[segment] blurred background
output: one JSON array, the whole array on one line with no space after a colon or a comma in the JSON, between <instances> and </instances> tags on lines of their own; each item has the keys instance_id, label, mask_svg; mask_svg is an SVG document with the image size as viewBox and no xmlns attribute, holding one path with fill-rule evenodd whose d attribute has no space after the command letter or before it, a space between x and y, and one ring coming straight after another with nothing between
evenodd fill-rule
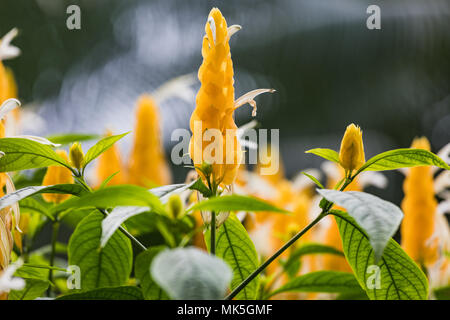
<instances>
[{"instance_id":1,"label":"blurred background","mask_svg":"<svg viewBox=\"0 0 450 320\"><path fill-rule=\"evenodd\" d=\"M28 128L27 134L47 135L66 132L103 133L108 127L118 133L133 130L135 102L140 94L152 91L171 78L188 73L196 73L202 61L200 49L207 15L212 7L219 6L229 25L240 24L244 28L230 40L235 73L236 97L255 88L276 88L276 94L258 96L258 120L263 128L279 128L281 154L288 177L306 168L319 167L321 159L303 152L314 147L328 147L337 150L346 126L353 122L363 127L367 159L377 153L394 148L409 147L414 137L424 135L430 139L434 153L450 141L450 2L446 0L394 0L386 1L346 0L208 1L87 0L83 1L19 0L1 0L0 5L0 35L17 26L21 34L12 42L22 50L21 56L4 63L14 71L18 86L20 99L27 108L33 108L45 122ZM170 98L160 105L165 148L169 156L171 147L170 134L175 128L187 128L194 103ZM402 198L401 184L404 177L398 172L388 172L389 186L383 190L369 190L399 205ZM367 8L371 3L381 7L381 30L368 30L366 26ZM81 9L81 30L68 30L66 7L76 3ZM245 107L238 110L235 121L240 125L251 120L251 110ZM173 167L176 182L184 182L187 168ZM129 152L132 139L130 135L119 145L124 153ZM198 90L198 81L192 88Z\"/></svg>"}]
</instances>

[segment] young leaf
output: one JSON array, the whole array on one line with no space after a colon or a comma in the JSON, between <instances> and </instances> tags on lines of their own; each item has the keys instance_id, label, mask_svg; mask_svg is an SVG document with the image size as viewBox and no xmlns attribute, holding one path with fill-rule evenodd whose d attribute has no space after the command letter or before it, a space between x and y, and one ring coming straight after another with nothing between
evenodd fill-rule
<instances>
[{"instance_id":1,"label":"young leaf","mask_svg":"<svg viewBox=\"0 0 450 320\"><path fill-rule=\"evenodd\" d=\"M369 236L370 243L374 249L375 263L377 263L381 257L384 249L390 238L394 235L398 228L403 217L402 211L395 205L389 202L367 193L354 191L350 191L344 192L335 190L321 189L316 190L325 198L347 209L348 214L354 218L360 227L362 227Z\"/></svg>"},{"instance_id":2,"label":"young leaf","mask_svg":"<svg viewBox=\"0 0 450 320\"><path fill-rule=\"evenodd\" d=\"M153 279L150 273L150 266L155 256L165 249L167 248L163 246L156 246L158 247L153 247L141 253L136 257L135 268L135 274L140 283L145 300L166 300L170 298L167 295L156 283Z\"/></svg>"},{"instance_id":3,"label":"young leaf","mask_svg":"<svg viewBox=\"0 0 450 320\"><path fill-rule=\"evenodd\" d=\"M111 136L106 137L97 142L97 143L88 150L84 158L83 168L84 167L86 167L89 163L95 159L101 154L111 147L115 143L123 137L128 134L128 132L123 134Z\"/></svg>"},{"instance_id":4,"label":"young leaf","mask_svg":"<svg viewBox=\"0 0 450 320\"><path fill-rule=\"evenodd\" d=\"M115 232L120 226L125 221L133 216L146 212L150 211L150 207L119 206L114 208L102 222L102 233L101 240L100 244L102 248L106 245L108 241Z\"/></svg>"},{"instance_id":5,"label":"young leaf","mask_svg":"<svg viewBox=\"0 0 450 320\"><path fill-rule=\"evenodd\" d=\"M173 194L179 194L184 191L188 189L193 185L194 185L196 181L195 181L188 184L176 184L168 185L150 189L149 191L153 194L159 198L162 203L166 203L169 197Z\"/></svg>"},{"instance_id":6,"label":"young leaf","mask_svg":"<svg viewBox=\"0 0 450 320\"><path fill-rule=\"evenodd\" d=\"M26 285L22 290L15 291L17 290L13 290L9 293L8 300L33 300L37 298L42 296L51 283L47 280L40 280L32 278L24 278Z\"/></svg>"},{"instance_id":7,"label":"young leaf","mask_svg":"<svg viewBox=\"0 0 450 320\"><path fill-rule=\"evenodd\" d=\"M100 248L100 240L102 231L101 224L104 216L98 212L94 212L82 220L76 228L69 241L68 251L69 265L77 265L81 271L81 286L83 290L94 289L100 287L124 285L128 279L132 266L132 250L130 240L120 232L116 232L111 238L104 248Z\"/></svg>"},{"instance_id":8,"label":"young leaf","mask_svg":"<svg viewBox=\"0 0 450 320\"><path fill-rule=\"evenodd\" d=\"M379 171L399 169L401 168L419 166L426 166L433 165L450 171L450 168L441 158L429 151L421 149L406 148L404 149L398 149L384 152L373 157L366 162L358 171L358 173L364 171Z\"/></svg>"},{"instance_id":9,"label":"young leaf","mask_svg":"<svg viewBox=\"0 0 450 320\"><path fill-rule=\"evenodd\" d=\"M313 176L305 172L300 172L314 182L319 188L324 189L324 186Z\"/></svg>"},{"instance_id":10,"label":"young leaf","mask_svg":"<svg viewBox=\"0 0 450 320\"><path fill-rule=\"evenodd\" d=\"M20 201L19 204L21 212L35 212L44 216L51 220L54 220L54 218L49 212L49 208L41 202L40 202L33 198L28 197Z\"/></svg>"},{"instance_id":11,"label":"young leaf","mask_svg":"<svg viewBox=\"0 0 450 320\"><path fill-rule=\"evenodd\" d=\"M181 300L213 300L222 299L225 295L227 287L232 277L232 272L226 263L222 260L216 257L210 255L199 249L191 247L192 248L179 248L171 250L166 250L162 252L155 257L150 269L153 278L168 295L174 299Z\"/></svg>"},{"instance_id":12,"label":"young leaf","mask_svg":"<svg viewBox=\"0 0 450 320\"><path fill-rule=\"evenodd\" d=\"M318 272L313 272L302 275L291 280L276 290L270 293L267 298L283 292L317 292L340 293L356 293L363 291L361 287L353 274L348 272L334 271L316 271Z\"/></svg>"},{"instance_id":13,"label":"young leaf","mask_svg":"<svg viewBox=\"0 0 450 320\"><path fill-rule=\"evenodd\" d=\"M196 204L189 209L191 211L202 210L206 210L219 212L230 211L262 211L284 213L288 213L287 211L283 210L257 198L239 195L223 195L225 196L214 197L200 202Z\"/></svg>"},{"instance_id":14,"label":"young leaf","mask_svg":"<svg viewBox=\"0 0 450 320\"><path fill-rule=\"evenodd\" d=\"M47 193L70 194L79 196L87 192L81 185L73 184L58 184L60 185L42 186L31 186L20 189L8 194L0 198L0 209L10 206L19 201L26 198L36 194L43 193Z\"/></svg>"},{"instance_id":15,"label":"young leaf","mask_svg":"<svg viewBox=\"0 0 450 320\"><path fill-rule=\"evenodd\" d=\"M306 153L311 153L330 161L334 162L339 163L339 154L335 151L331 149L321 148L315 148L317 149L312 149L305 152Z\"/></svg>"},{"instance_id":16,"label":"young leaf","mask_svg":"<svg viewBox=\"0 0 450 320\"><path fill-rule=\"evenodd\" d=\"M246 230L235 214L231 214L221 227L217 229L216 240L216 255L226 261L233 271L233 278L231 282L231 290L235 289L243 281L259 266L259 260L255 247ZM258 292L259 278L254 278L236 297L236 299L254 300ZM210 231L205 232L205 242L209 248L210 242Z\"/></svg>"},{"instance_id":17,"label":"young leaf","mask_svg":"<svg viewBox=\"0 0 450 320\"><path fill-rule=\"evenodd\" d=\"M117 186L111 186L89 193L83 194L83 196L79 198L72 198L60 204L53 208L53 212L60 212L69 209L88 207L105 208L120 206L137 206L148 207L157 212L163 213L164 209L158 198L146 189L138 186L130 185L121 185Z\"/></svg>"},{"instance_id":18,"label":"young leaf","mask_svg":"<svg viewBox=\"0 0 450 320\"><path fill-rule=\"evenodd\" d=\"M0 172L18 171L22 170L46 167L52 165L61 165L70 168L70 165L48 145L24 138L0 138L0 151L5 154L0 159Z\"/></svg>"},{"instance_id":19,"label":"young leaf","mask_svg":"<svg viewBox=\"0 0 450 320\"><path fill-rule=\"evenodd\" d=\"M70 133L69 133L65 134L59 134L48 136L47 139L56 144L66 145L75 142L87 141L90 140L97 139L99 136L95 134Z\"/></svg>"},{"instance_id":20,"label":"young leaf","mask_svg":"<svg viewBox=\"0 0 450 320\"><path fill-rule=\"evenodd\" d=\"M287 260L283 265L284 270L291 270L294 266L299 260L302 256L312 254L331 254L335 255L344 256L343 252L333 247L317 243L308 243L302 245L296 249L292 252Z\"/></svg>"},{"instance_id":21,"label":"young leaf","mask_svg":"<svg viewBox=\"0 0 450 320\"><path fill-rule=\"evenodd\" d=\"M200 192L205 198L209 198L212 194L212 192L203 182L201 178L199 178L189 187L191 190L195 190Z\"/></svg>"},{"instance_id":22,"label":"young leaf","mask_svg":"<svg viewBox=\"0 0 450 320\"><path fill-rule=\"evenodd\" d=\"M335 217L338 225L346 258L350 265L360 285L364 289L371 300L423 300L427 299L428 293L428 282L425 276L421 270L401 248L393 239L389 240L379 264L375 265L371 262L374 258L374 252L369 242L368 236L352 217L343 211L333 210L332 213Z\"/></svg>"},{"instance_id":23,"label":"young leaf","mask_svg":"<svg viewBox=\"0 0 450 320\"><path fill-rule=\"evenodd\" d=\"M143 296L141 290L134 286L121 286L117 287L100 288L91 290L72 293L71 292L55 299L57 300L143 300Z\"/></svg>"}]
</instances>

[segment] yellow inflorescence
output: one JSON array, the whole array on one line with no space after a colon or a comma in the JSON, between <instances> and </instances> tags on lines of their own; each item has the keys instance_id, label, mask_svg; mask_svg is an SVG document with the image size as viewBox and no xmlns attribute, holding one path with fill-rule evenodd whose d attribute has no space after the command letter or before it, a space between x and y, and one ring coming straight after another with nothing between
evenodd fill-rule
<instances>
[{"instance_id":1,"label":"yellow inflorescence","mask_svg":"<svg viewBox=\"0 0 450 320\"><path fill-rule=\"evenodd\" d=\"M362 137L362 132L360 128L352 123L347 127L343 138L341 144L339 155L339 160L342 167L346 170L351 171L360 168L365 162L365 158L363 142Z\"/></svg>"},{"instance_id":2,"label":"yellow inflorescence","mask_svg":"<svg viewBox=\"0 0 450 320\"><path fill-rule=\"evenodd\" d=\"M57 184L67 184L74 183L74 179L70 170L65 167L61 166L49 166L43 180L42 185L47 186ZM66 194L43 194L44 201L50 202L59 203L65 200L72 195ZM66 152L62 150L56 150L57 154L67 161L68 161L68 157Z\"/></svg>"},{"instance_id":3,"label":"yellow inflorescence","mask_svg":"<svg viewBox=\"0 0 450 320\"><path fill-rule=\"evenodd\" d=\"M234 90L233 67L229 44L229 38L226 20L218 9L214 8L210 13L205 28L206 34L203 39L202 51L203 61L198 73L201 86L196 98L196 107L190 119L190 127L193 134L190 143L190 155L196 166L206 162L212 165L214 181L228 185L234 182L241 161L242 153L240 144L236 136L237 127L233 119L234 105ZM204 133L210 129L217 129L221 134L223 151L219 161L211 161L205 153L205 149L215 141L203 141ZM201 124L201 131L195 130L195 123ZM231 146L231 150L226 150L227 145Z\"/></svg>"},{"instance_id":4,"label":"yellow inflorescence","mask_svg":"<svg viewBox=\"0 0 450 320\"><path fill-rule=\"evenodd\" d=\"M115 144L99 156L98 164L96 170L96 172L99 184L100 184L107 179L112 175L115 174L108 183L108 185L118 185L126 183L126 178L122 164L119 150L117 144ZM112 132L108 130L105 136L112 136Z\"/></svg>"},{"instance_id":5,"label":"yellow inflorescence","mask_svg":"<svg viewBox=\"0 0 450 320\"><path fill-rule=\"evenodd\" d=\"M401 226L402 246L411 258L417 262L425 265L432 264L438 258L438 248L437 244L431 240L435 227L437 203L434 194L432 168L428 166L418 167L410 168L404 182L403 187L405 196L402 202L401 206L404 213L404 218ZM426 137L414 139L411 148L430 150L430 144Z\"/></svg>"},{"instance_id":6,"label":"yellow inflorescence","mask_svg":"<svg viewBox=\"0 0 450 320\"><path fill-rule=\"evenodd\" d=\"M129 177L130 183L147 187L154 185L161 185L170 184L171 180L171 175L164 154L161 139L159 114L158 109L153 99L148 95L144 95L139 98L136 114L136 122L134 143L129 164Z\"/></svg>"}]
</instances>

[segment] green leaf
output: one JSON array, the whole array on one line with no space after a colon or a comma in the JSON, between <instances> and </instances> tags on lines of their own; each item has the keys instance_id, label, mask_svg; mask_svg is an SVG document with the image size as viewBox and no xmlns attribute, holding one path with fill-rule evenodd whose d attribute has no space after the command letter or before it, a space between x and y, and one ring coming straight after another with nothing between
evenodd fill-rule
<instances>
[{"instance_id":1,"label":"green leaf","mask_svg":"<svg viewBox=\"0 0 450 320\"><path fill-rule=\"evenodd\" d=\"M302 275L291 280L287 283L269 294L267 298L283 292L316 292L339 293L349 293L360 292L362 291L361 287L353 274L348 272L334 271L316 271L318 272L313 272Z\"/></svg>"},{"instance_id":2,"label":"green leaf","mask_svg":"<svg viewBox=\"0 0 450 320\"><path fill-rule=\"evenodd\" d=\"M104 248L100 248L100 240L102 231L101 224L104 216L98 212L93 212L79 223L69 241L68 251L69 265L76 265L80 267L81 273L81 289L86 290L109 286L117 286L125 284L128 279L132 266L132 250L130 240L120 232L116 232L111 238Z\"/></svg>"},{"instance_id":3,"label":"green leaf","mask_svg":"<svg viewBox=\"0 0 450 320\"><path fill-rule=\"evenodd\" d=\"M47 139L56 144L66 145L75 142L87 141L89 140L98 139L99 135L93 134L72 133L69 133L65 134L58 134L52 135L47 137Z\"/></svg>"},{"instance_id":4,"label":"green leaf","mask_svg":"<svg viewBox=\"0 0 450 320\"><path fill-rule=\"evenodd\" d=\"M374 254L367 235L354 219L346 213L338 210L333 210L332 213L335 217L338 225L346 258L350 265L360 285L364 289L371 300L423 300L427 299L428 293L428 282L425 276L421 270L415 263L401 248L393 239L390 239L386 247L378 265L373 265Z\"/></svg>"},{"instance_id":5,"label":"green leaf","mask_svg":"<svg viewBox=\"0 0 450 320\"><path fill-rule=\"evenodd\" d=\"M440 287L435 289L433 292L437 300L450 300L450 286L443 286L445 287Z\"/></svg>"},{"instance_id":6,"label":"green leaf","mask_svg":"<svg viewBox=\"0 0 450 320\"><path fill-rule=\"evenodd\" d=\"M8 300L33 300L37 298L42 296L45 291L46 291L50 284L49 280L40 280L32 278L24 278L26 284L24 289L16 291L17 290L13 290L9 293Z\"/></svg>"},{"instance_id":7,"label":"green leaf","mask_svg":"<svg viewBox=\"0 0 450 320\"><path fill-rule=\"evenodd\" d=\"M17 171L45 167L52 165L61 165L70 168L70 165L49 146L35 141L24 138L0 138L0 151L5 154L0 159L0 172L4 172Z\"/></svg>"},{"instance_id":8,"label":"green leaf","mask_svg":"<svg viewBox=\"0 0 450 320\"><path fill-rule=\"evenodd\" d=\"M150 273L150 266L155 256L165 249L165 246L156 246L158 247L153 247L141 253L136 257L135 266L135 274L140 283L145 300L166 300L170 298L167 295L157 284L153 279Z\"/></svg>"},{"instance_id":9,"label":"green leaf","mask_svg":"<svg viewBox=\"0 0 450 320\"><path fill-rule=\"evenodd\" d=\"M155 257L151 266L151 274L153 278L166 293L174 299L181 300L212 300L223 299L225 295L227 287L232 277L232 271L224 261L216 257L212 256L197 248L190 247L163 251Z\"/></svg>"},{"instance_id":10,"label":"green leaf","mask_svg":"<svg viewBox=\"0 0 450 320\"><path fill-rule=\"evenodd\" d=\"M19 203L21 212L34 212L39 214L45 216L51 220L54 220L54 217L50 215L49 210L49 209L46 205L41 202L36 200L36 199L29 197L19 201Z\"/></svg>"},{"instance_id":11,"label":"green leaf","mask_svg":"<svg viewBox=\"0 0 450 320\"><path fill-rule=\"evenodd\" d=\"M97 142L96 144L89 149L85 155L84 160L83 167L86 167L89 163L95 159L108 149L113 146L116 142L129 133L129 132L123 134L111 136L106 137Z\"/></svg>"},{"instance_id":12,"label":"green leaf","mask_svg":"<svg viewBox=\"0 0 450 320\"><path fill-rule=\"evenodd\" d=\"M36 194L43 193L71 194L78 196L88 192L80 185L74 184L58 184L60 185L42 186L31 186L23 188L7 194L0 199L0 209L10 206L19 201L26 198Z\"/></svg>"},{"instance_id":13,"label":"green leaf","mask_svg":"<svg viewBox=\"0 0 450 320\"><path fill-rule=\"evenodd\" d=\"M151 208L147 207L125 206L121 206L114 208L102 222L102 226L101 247L105 246L111 237L120 226L124 222L128 219L134 216L145 212L149 212Z\"/></svg>"},{"instance_id":14,"label":"green leaf","mask_svg":"<svg viewBox=\"0 0 450 320\"><path fill-rule=\"evenodd\" d=\"M69 209L88 207L107 208L118 206L142 206L149 207L156 212L163 213L164 209L158 198L146 189L138 186L130 185L121 185L117 186L111 186L89 193L84 194L82 197L70 199L52 208L54 212L60 212Z\"/></svg>"},{"instance_id":15,"label":"green leaf","mask_svg":"<svg viewBox=\"0 0 450 320\"><path fill-rule=\"evenodd\" d=\"M68 293L55 299L57 300L143 300L143 296L141 291L139 288L132 286L120 286L116 287L100 288L91 290L72 293Z\"/></svg>"},{"instance_id":16,"label":"green leaf","mask_svg":"<svg viewBox=\"0 0 450 320\"><path fill-rule=\"evenodd\" d=\"M218 212L231 211L263 211L283 213L288 213L288 212L259 199L253 197L238 195L223 195L225 196L214 197L200 202L191 207L188 211L205 210L214 211Z\"/></svg>"},{"instance_id":17,"label":"green leaf","mask_svg":"<svg viewBox=\"0 0 450 320\"><path fill-rule=\"evenodd\" d=\"M233 271L233 278L231 282L231 290L235 289L242 282L254 271L258 268L259 264L258 256L255 247L246 230L235 214L231 214L221 227L216 230L216 255L226 261ZM255 299L258 291L259 277L257 277L248 284L235 298L240 299L251 300ZM205 242L209 248L210 243L210 229L205 234Z\"/></svg>"},{"instance_id":18,"label":"green leaf","mask_svg":"<svg viewBox=\"0 0 450 320\"><path fill-rule=\"evenodd\" d=\"M364 171L378 171L391 170L409 167L433 165L450 171L450 168L441 158L429 151L421 149L405 148L403 149L398 149L384 152L373 157L366 162L357 172L358 173Z\"/></svg>"},{"instance_id":19,"label":"green leaf","mask_svg":"<svg viewBox=\"0 0 450 320\"><path fill-rule=\"evenodd\" d=\"M323 148L317 148L306 151L305 153L311 153L330 161L334 162L339 163L339 154L335 151L331 149Z\"/></svg>"},{"instance_id":20,"label":"green leaf","mask_svg":"<svg viewBox=\"0 0 450 320\"><path fill-rule=\"evenodd\" d=\"M191 190L195 190L200 192L205 198L209 198L212 194L212 192L203 182L201 178L199 178L189 187Z\"/></svg>"},{"instance_id":21,"label":"green leaf","mask_svg":"<svg viewBox=\"0 0 450 320\"><path fill-rule=\"evenodd\" d=\"M324 189L324 186L313 176L305 172L300 172L314 182L319 188Z\"/></svg>"},{"instance_id":22,"label":"green leaf","mask_svg":"<svg viewBox=\"0 0 450 320\"><path fill-rule=\"evenodd\" d=\"M300 267L298 263L302 256L312 254L331 254L335 255L344 256L343 252L333 247L317 243L308 243L302 245L296 249L292 252L287 260L283 265L284 270L293 275L292 269L296 269L295 266ZM299 270L294 270L297 271Z\"/></svg>"},{"instance_id":23,"label":"green leaf","mask_svg":"<svg viewBox=\"0 0 450 320\"><path fill-rule=\"evenodd\" d=\"M317 189L317 192L327 199L346 209L349 215L355 219L359 226L363 228L368 235L370 242L374 251L375 259L375 263L379 261L388 242L397 230L403 218L403 212L395 205L389 202L367 193L355 191L348 191L344 192L335 190L321 189Z\"/></svg>"}]
</instances>

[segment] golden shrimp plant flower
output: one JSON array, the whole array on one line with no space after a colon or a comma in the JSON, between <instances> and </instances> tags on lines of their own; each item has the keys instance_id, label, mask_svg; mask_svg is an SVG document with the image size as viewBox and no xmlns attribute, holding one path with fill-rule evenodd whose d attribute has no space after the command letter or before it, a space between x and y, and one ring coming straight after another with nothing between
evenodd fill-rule
<instances>
[{"instance_id":1,"label":"golden shrimp plant flower","mask_svg":"<svg viewBox=\"0 0 450 320\"><path fill-rule=\"evenodd\" d=\"M229 185L234 182L242 159L242 150L237 135L237 127L233 117L234 110L244 104L248 103L254 108L253 115L256 115L256 104L253 98L257 95L264 92L274 92L270 89L261 89L252 91L235 101L234 91L233 64L231 57L229 42L231 35L240 29L240 26L235 25L228 28L227 23L219 9L213 8L210 13L205 28L205 35L203 39L202 50L203 61L197 74L202 85L196 97L196 107L190 119L190 128L193 134L190 143L190 156L197 168L206 163L212 166L212 180L215 185ZM198 170L200 175L202 170Z\"/></svg>"},{"instance_id":2,"label":"golden shrimp plant flower","mask_svg":"<svg viewBox=\"0 0 450 320\"><path fill-rule=\"evenodd\" d=\"M341 165L345 170L349 172L359 169L365 162L365 158L363 142L362 137L362 132L359 126L357 126L352 123L347 127L342 140L339 155L339 160Z\"/></svg>"},{"instance_id":3,"label":"golden shrimp plant flower","mask_svg":"<svg viewBox=\"0 0 450 320\"><path fill-rule=\"evenodd\" d=\"M68 168L61 166L49 166L43 180L42 185L44 186L48 186L56 184L69 184L74 183L74 179L71 172ZM66 194L43 194L44 200L48 202L59 203L69 198L72 195ZM65 160L68 161L67 153L63 150L58 150L55 152Z\"/></svg>"}]
</instances>

